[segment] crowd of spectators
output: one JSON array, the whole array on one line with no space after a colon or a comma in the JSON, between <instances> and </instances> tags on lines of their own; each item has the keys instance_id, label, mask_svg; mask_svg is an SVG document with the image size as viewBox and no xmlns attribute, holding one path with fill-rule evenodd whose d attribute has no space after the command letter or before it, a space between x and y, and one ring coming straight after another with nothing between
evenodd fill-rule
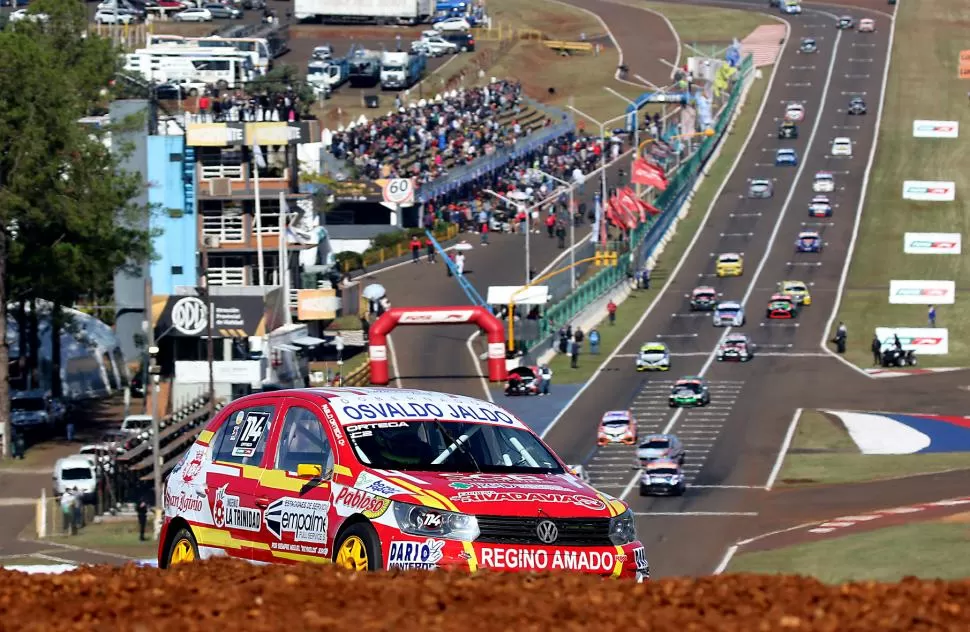
<instances>
[{"instance_id":1,"label":"crowd of spectators","mask_svg":"<svg viewBox=\"0 0 970 632\"><path fill-rule=\"evenodd\" d=\"M522 111L522 88L517 82L499 80L485 86L457 91L456 95L428 101L423 105L399 107L396 112L333 135L330 151L338 158L352 162L360 175L371 179L406 177L415 178L418 186L432 181L446 174L447 165L460 166L512 145L529 133L516 118ZM510 115L514 118L504 126L499 120ZM414 158L406 165L405 158Z\"/></svg>"},{"instance_id":2,"label":"crowd of spectators","mask_svg":"<svg viewBox=\"0 0 970 632\"><path fill-rule=\"evenodd\" d=\"M191 123L221 122L292 122L300 120L303 104L297 92L291 91L247 95L240 91L210 89L198 97L196 112L186 113ZM159 98L164 98L160 93Z\"/></svg>"}]
</instances>

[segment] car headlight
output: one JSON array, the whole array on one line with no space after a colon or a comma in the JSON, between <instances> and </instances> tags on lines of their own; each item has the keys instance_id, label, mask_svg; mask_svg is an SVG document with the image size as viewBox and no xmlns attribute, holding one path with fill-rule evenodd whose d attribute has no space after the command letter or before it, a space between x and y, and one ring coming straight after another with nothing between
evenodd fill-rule
<instances>
[{"instance_id":1,"label":"car headlight","mask_svg":"<svg viewBox=\"0 0 970 632\"><path fill-rule=\"evenodd\" d=\"M625 512L611 519L610 526L610 538L612 543L617 546L625 545L637 540L637 536L635 518L631 510L627 509Z\"/></svg>"},{"instance_id":2,"label":"car headlight","mask_svg":"<svg viewBox=\"0 0 970 632\"><path fill-rule=\"evenodd\" d=\"M476 516L442 510L406 503L394 501L393 508L395 517L402 532L414 536L428 536L448 539L472 541L476 539L480 533Z\"/></svg>"}]
</instances>

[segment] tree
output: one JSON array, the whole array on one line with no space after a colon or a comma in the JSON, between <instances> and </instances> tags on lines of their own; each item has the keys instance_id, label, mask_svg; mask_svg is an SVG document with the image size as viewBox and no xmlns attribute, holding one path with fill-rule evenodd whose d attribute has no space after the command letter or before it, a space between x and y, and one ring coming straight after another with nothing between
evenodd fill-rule
<instances>
[{"instance_id":1,"label":"tree","mask_svg":"<svg viewBox=\"0 0 970 632\"><path fill-rule=\"evenodd\" d=\"M150 235L134 227L133 218L148 211L130 202L143 183L118 169L118 159L104 145L98 135L77 122L110 95L108 89L121 64L121 53L110 41L88 34L84 5L73 0L40 0L30 5L28 18L11 24L0 33L0 131L0 422L4 431L4 455L9 457L9 351L6 344L7 304L12 293L20 300L47 299L53 301L55 319L61 305L69 304L93 288L107 284L116 269L131 259L145 259L150 251Z\"/></svg>"}]
</instances>

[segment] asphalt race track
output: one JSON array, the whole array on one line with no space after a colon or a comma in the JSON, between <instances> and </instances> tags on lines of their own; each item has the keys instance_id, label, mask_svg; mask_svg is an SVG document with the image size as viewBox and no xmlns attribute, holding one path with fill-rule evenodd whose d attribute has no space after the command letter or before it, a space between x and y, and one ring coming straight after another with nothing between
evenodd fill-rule
<instances>
[{"instance_id":1,"label":"asphalt race track","mask_svg":"<svg viewBox=\"0 0 970 632\"><path fill-rule=\"evenodd\" d=\"M819 346L828 326L861 195L863 177L872 144L890 31L889 18L881 12L808 4L803 15L788 17L792 29L762 116L738 164L681 267L635 333L544 437L568 463L587 463L594 486L628 501L641 518L638 526L658 576L712 573L728 546L742 537L755 535L763 524L784 525L797 516L822 515L848 507L829 491L816 489L766 493L765 488L795 409L823 406L956 413L958 406L945 404L939 390L952 388L961 378L949 374L891 381L873 379L823 353ZM681 498L640 498L633 469L634 448L613 446L595 450L596 426L607 408L630 408L638 418L641 435L667 430L679 434L687 449L688 492ZM759 347L759 356L747 364L719 364L713 354L726 330L713 327L709 316L691 316L687 296L698 285L713 285L725 300L740 300L747 309L747 324L730 331L747 334ZM765 308L779 281L795 279L810 283L813 301L794 322L765 320ZM682 412L667 408L666 396L674 379L686 375L702 375L711 382L711 406ZM669 344L673 355L671 373L636 374L633 357L641 344L657 338ZM835 172L834 214L828 221L808 217L807 206L812 197L812 179L818 170ZM777 129L787 102L803 102L806 112L798 140L777 140ZM741 278L715 278L714 255L724 252L743 252L746 267ZM794 243L799 230L820 230L827 245L821 254L794 254ZM875 17L878 31L868 34L835 29L836 16ZM854 495L873 507L893 502L904 482ZM774 197L767 200L746 200L747 182L755 177L774 180ZM774 167L774 151L781 146L795 148L800 158L799 167ZM830 141L838 135L853 139L852 158L829 156ZM846 114L847 101L856 94L865 97L870 113L859 117ZM800 38L813 36L820 46L817 54L798 54ZM717 6L764 8L762 4L716 2ZM849 332L849 341L868 340L867 332Z\"/></svg>"}]
</instances>

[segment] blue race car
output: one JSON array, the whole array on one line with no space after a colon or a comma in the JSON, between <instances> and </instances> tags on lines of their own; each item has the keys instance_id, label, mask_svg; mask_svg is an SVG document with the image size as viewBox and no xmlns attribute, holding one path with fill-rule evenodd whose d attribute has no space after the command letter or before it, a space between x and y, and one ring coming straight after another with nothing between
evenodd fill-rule
<instances>
[{"instance_id":1,"label":"blue race car","mask_svg":"<svg viewBox=\"0 0 970 632\"><path fill-rule=\"evenodd\" d=\"M794 149L786 148L776 150L775 161L775 166L797 166L799 161L797 153Z\"/></svg>"},{"instance_id":2,"label":"blue race car","mask_svg":"<svg viewBox=\"0 0 970 632\"><path fill-rule=\"evenodd\" d=\"M809 205L809 216L817 218L828 218L833 216L833 209L830 201L828 197L823 195L818 195L813 197L812 201Z\"/></svg>"},{"instance_id":3,"label":"blue race car","mask_svg":"<svg viewBox=\"0 0 970 632\"><path fill-rule=\"evenodd\" d=\"M795 243L796 247L796 252L801 253L821 253L824 245L820 234L816 231L803 231L799 233L798 238Z\"/></svg>"}]
</instances>

